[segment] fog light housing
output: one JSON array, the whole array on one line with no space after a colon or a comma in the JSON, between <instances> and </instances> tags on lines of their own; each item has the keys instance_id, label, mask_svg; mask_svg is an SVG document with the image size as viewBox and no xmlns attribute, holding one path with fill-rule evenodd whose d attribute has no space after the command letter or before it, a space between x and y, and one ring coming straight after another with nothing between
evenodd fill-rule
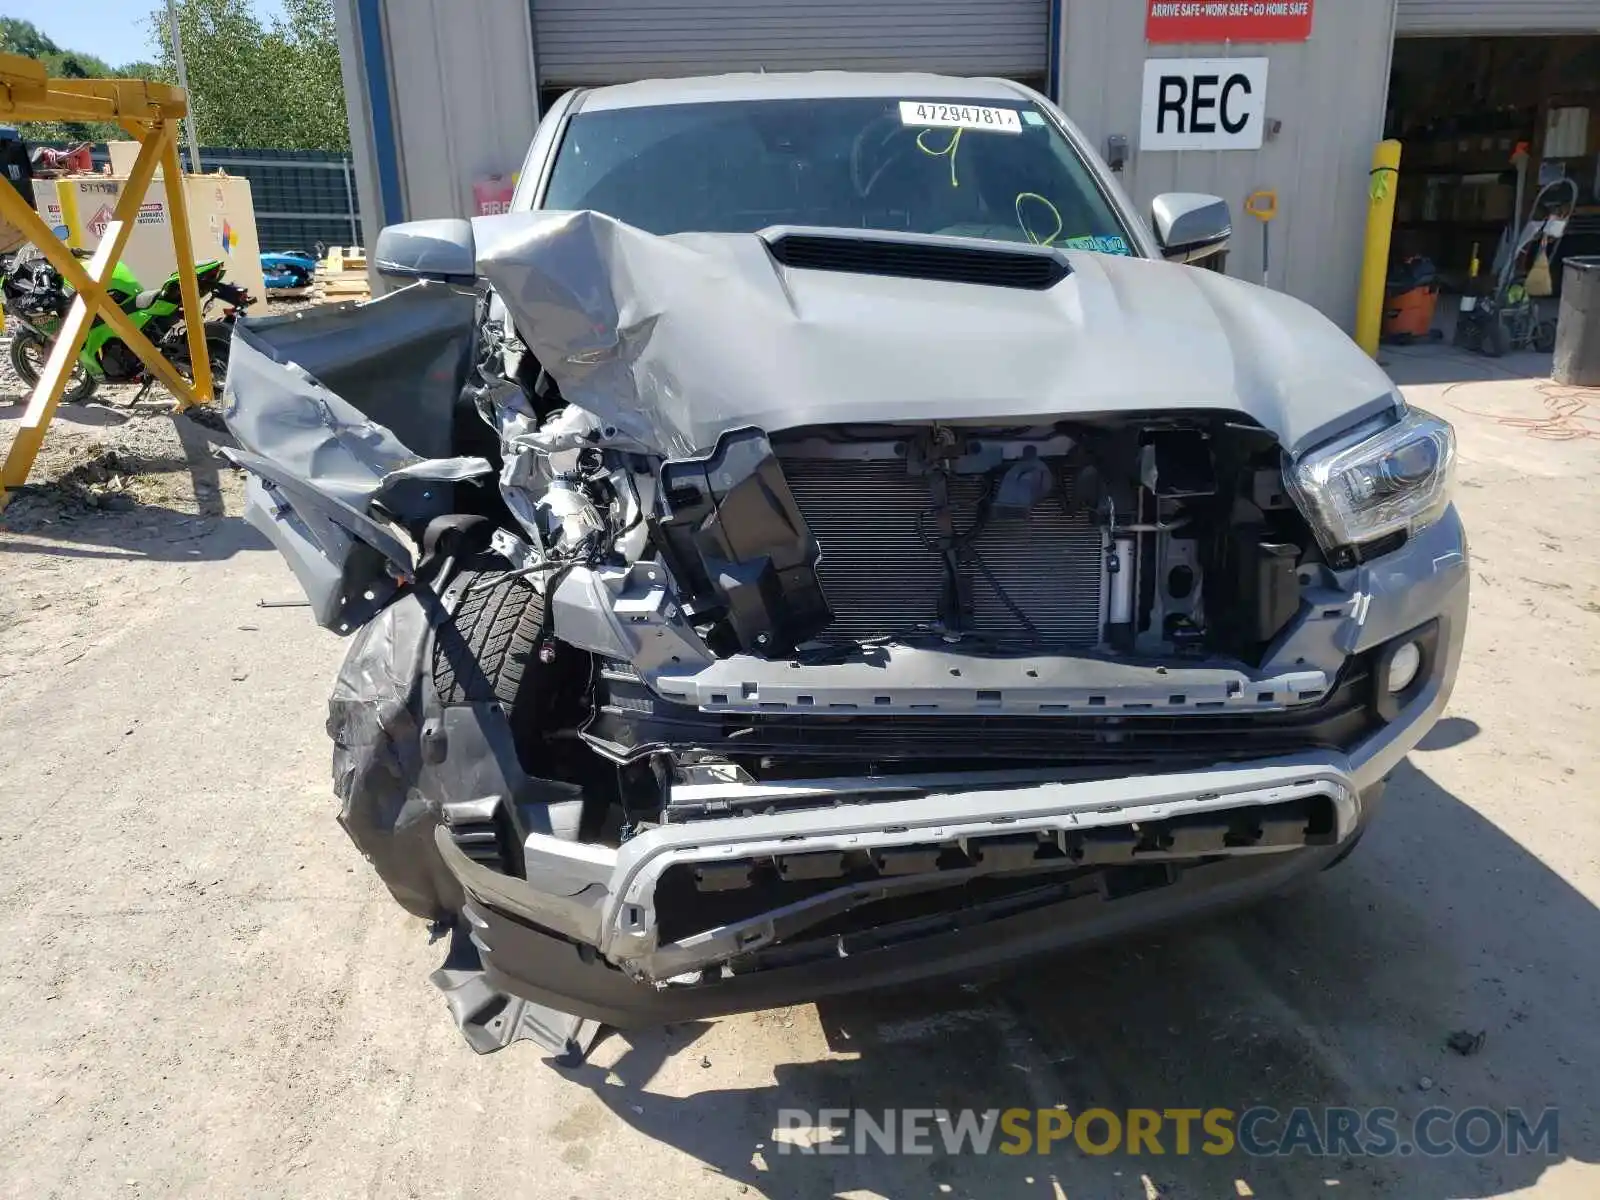
<instances>
[{"instance_id":1,"label":"fog light housing","mask_svg":"<svg viewBox=\"0 0 1600 1200\"><path fill-rule=\"evenodd\" d=\"M1376 716L1386 722L1398 719L1402 711L1423 693L1436 664L1439 651L1440 623L1435 619L1391 639L1378 648L1372 661L1368 694Z\"/></svg>"},{"instance_id":2,"label":"fog light housing","mask_svg":"<svg viewBox=\"0 0 1600 1200\"><path fill-rule=\"evenodd\" d=\"M1422 663L1422 654L1419 645L1414 641L1409 641L1395 649L1388 659L1385 686L1389 694L1397 694L1403 692L1415 681Z\"/></svg>"}]
</instances>

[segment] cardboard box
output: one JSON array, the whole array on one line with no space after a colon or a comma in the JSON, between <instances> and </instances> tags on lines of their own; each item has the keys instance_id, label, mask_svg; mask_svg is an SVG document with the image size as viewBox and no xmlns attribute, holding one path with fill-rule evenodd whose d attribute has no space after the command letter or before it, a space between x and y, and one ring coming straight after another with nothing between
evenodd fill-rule
<instances>
[{"instance_id":1,"label":"cardboard box","mask_svg":"<svg viewBox=\"0 0 1600 1200\"><path fill-rule=\"evenodd\" d=\"M216 176L184 176L192 248L196 263L219 259L226 263L225 279L248 290L257 300L252 313L266 312L266 296L249 181L243 177ZM45 223L69 244L89 250L97 247L126 184L125 175L86 175L35 181L37 209ZM164 183L158 177L147 191L122 259L146 288L158 287L176 268Z\"/></svg>"}]
</instances>

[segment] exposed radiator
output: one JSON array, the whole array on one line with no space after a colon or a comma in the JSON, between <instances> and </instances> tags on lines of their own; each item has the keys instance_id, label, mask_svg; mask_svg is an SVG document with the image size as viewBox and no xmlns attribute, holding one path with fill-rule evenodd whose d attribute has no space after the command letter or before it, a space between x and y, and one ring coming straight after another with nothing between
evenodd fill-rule
<instances>
[{"instance_id":1,"label":"exposed radiator","mask_svg":"<svg viewBox=\"0 0 1600 1200\"><path fill-rule=\"evenodd\" d=\"M935 536L928 477L909 475L904 460L864 461L786 457L783 466L790 489L822 551L817 573L835 619L820 640L851 643L935 626L946 574L938 553L929 548L919 530L919 519L930 539ZM1100 641L1104 560L1102 532L1083 515L1068 516L1061 498L1053 495L1035 508L1026 520L992 521L973 544L977 558L969 556L960 567L969 584L974 632L1023 644L1088 647ZM988 483L982 476L955 476L950 480L958 530L970 527Z\"/></svg>"}]
</instances>

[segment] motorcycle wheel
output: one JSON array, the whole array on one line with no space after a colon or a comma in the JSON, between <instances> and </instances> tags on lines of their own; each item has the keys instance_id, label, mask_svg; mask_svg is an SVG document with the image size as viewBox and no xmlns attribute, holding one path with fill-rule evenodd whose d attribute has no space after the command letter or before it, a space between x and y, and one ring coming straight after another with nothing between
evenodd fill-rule
<instances>
[{"instance_id":1,"label":"motorcycle wheel","mask_svg":"<svg viewBox=\"0 0 1600 1200\"><path fill-rule=\"evenodd\" d=\"M205 338L212 375L213 403L220 403L222 396L228 367L232 333L231 326L223 322L212 322L205 327ZM182 349L172 355L172 363L186 379L193 379L193 374L185 340Z\"/></svg>"},{"instance_id":2,"label":"motorcycle wheel","mask_svg":"<svg viewBox=\"0 0 1600 1200\"><path fill-rule=\"evenodd\" d=\"M11 339L9 355L12 368L30 389L36 386L53 344L26 330L19 330ZM62 394L61 401L67 403L83 403L96 391L96 380L85 371L81 364L75 363L67 385Z\"/></svg>"}]
</instances>

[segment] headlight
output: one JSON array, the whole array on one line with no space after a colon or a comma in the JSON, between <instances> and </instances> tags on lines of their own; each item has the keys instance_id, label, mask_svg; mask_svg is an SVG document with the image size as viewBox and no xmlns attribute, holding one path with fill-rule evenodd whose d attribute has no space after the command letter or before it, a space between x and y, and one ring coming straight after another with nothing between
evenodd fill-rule
<instances>
[{"instance_id":1,"label":"headlight","mask_svg":"<svg viewBox=\"0 0 1600 1200\"><path fill-rule=\"evenodd\" d=\"M1449 423L1416 410L1408 410L1393 424L1376 431L1364 429L1308 453L1286 470L1289 488L1325 550L1368 542L1396 532L1414 532L1437 520L1449 504L1455 455L1455 435Z\"/></svg>"}]
</instances>

